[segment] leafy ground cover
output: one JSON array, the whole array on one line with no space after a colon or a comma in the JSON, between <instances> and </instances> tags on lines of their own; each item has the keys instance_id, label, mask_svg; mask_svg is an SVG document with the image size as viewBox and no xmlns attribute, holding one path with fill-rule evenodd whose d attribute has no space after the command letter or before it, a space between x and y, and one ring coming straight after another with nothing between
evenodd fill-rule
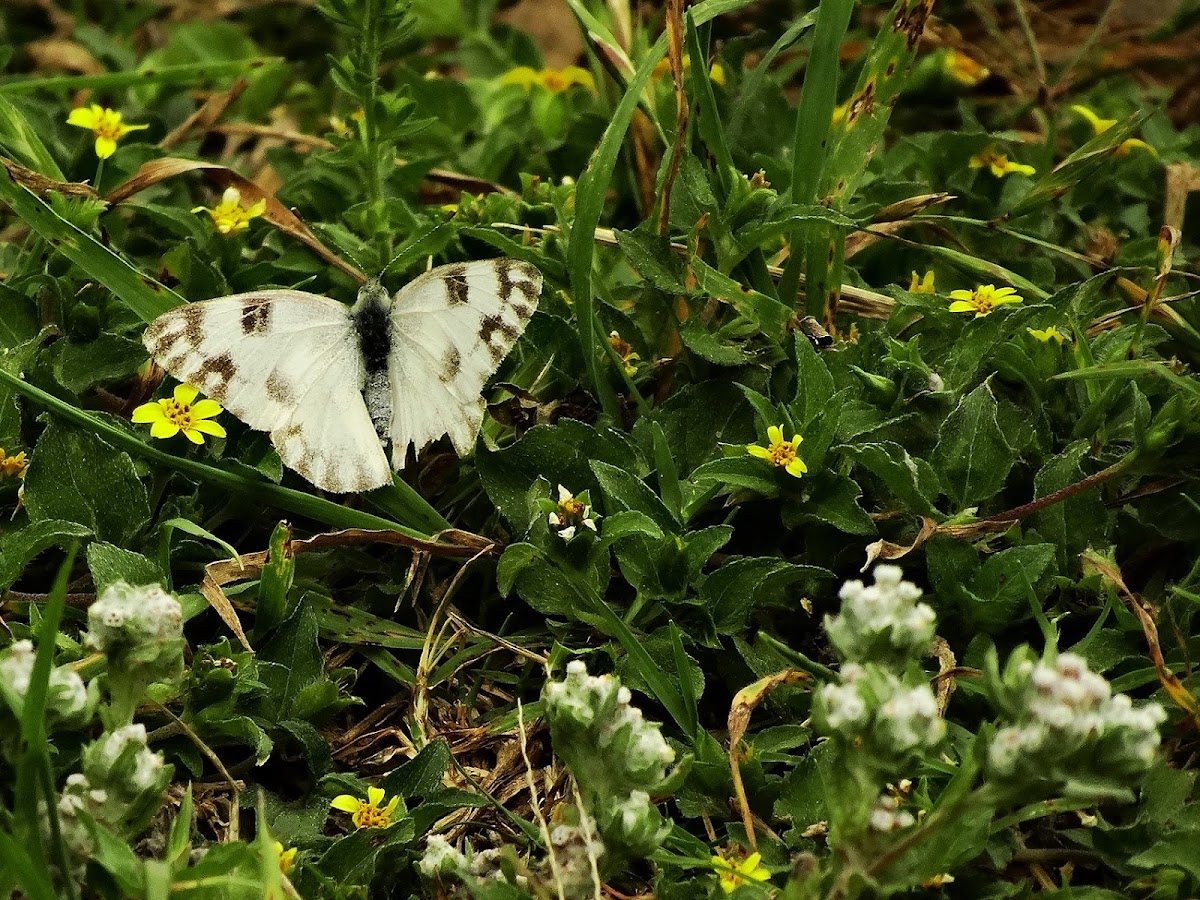
<instances>
[{"instance_id":1,"label":"leafy ground cover","mask_svg":"<svg viewBox=\"0 0 1200 900\"><path fill-rule=\"evenodd\" d=\"M707 0L668 3L321 0L317 4L8 4L0 83L0 506L0 897L830 898L934 894L958 897L1195 897L1200 886L1193 659L1200 594L1195 211L1200 135L1195 119L1195 6L995 3ZM411 459L393 485L362 495L326 495L283 466L269 440L148 361L141 334L158 315L183 303L268 287L295 287L349 302L368 275L396 289L431 265L500 256L535 265L545 279L538 310L485 392L488 414L471 454L440 440Z\"/></svg>"}]
</instances>

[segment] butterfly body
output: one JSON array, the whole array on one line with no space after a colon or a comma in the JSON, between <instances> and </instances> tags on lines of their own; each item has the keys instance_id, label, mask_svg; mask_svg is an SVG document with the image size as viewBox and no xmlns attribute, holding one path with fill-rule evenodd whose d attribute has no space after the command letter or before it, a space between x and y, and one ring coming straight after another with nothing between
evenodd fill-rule
<instances>
[{"instance_id":1,"label":"butterfly body","mask_svg":"<svg viewBox=\"0 0 1200 900\"><path fill-rule=\"evenodd\" d=\"M366 282L352 307L318 295L289 290L258 291L186 304L159 317L147 329L143 341L154 359L179 380L188 382L218 401L253 428L268 432L283 462L317 486L338 493L366 491L391 482L391 468L402 468L410 444L419 451L446 433L460 456L471 451L485 412L481 391L535 312L542 275L530 264L504 258L443 266L419 276L391 298L378 280ZM391 467L380 439L391 440Z\"/></svg>"}]
</instances>

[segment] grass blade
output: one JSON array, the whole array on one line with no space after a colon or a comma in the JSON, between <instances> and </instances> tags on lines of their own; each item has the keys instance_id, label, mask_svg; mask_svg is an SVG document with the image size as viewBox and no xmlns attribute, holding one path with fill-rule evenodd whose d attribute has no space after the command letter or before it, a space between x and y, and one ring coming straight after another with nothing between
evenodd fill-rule
<instances>
[{"instance_id":1,"label":"grass blade","mask_svg":"<svg viewBox=\"0 0 1200 900\"><path fill-rule=\"evenodd\" d=\"M44 239L92 278L110 290L147 323L163 313L186 302L183 297L135 269L131 264L53 211L51 207L27 189L17 184L6 170L0 174L0 198L8 202L16 214Z\"/></svg>"},{"instance_id":2,"label":"grass blade","mask_svg":"<svg viewBox=\"0 0 1200 900\"><path fill-rule=\"evenodd\" d=\"M798 107L794 143L791 194L794 203L811 204L817 201L817 191L827 156L827 145L837 93L840 50L854 6L854 0L826 0L818 7L812 47ZM802 248L809 229L800 229L793 233L790 243L790 256L779 285L779 296L791 306L799 292L801 268L804 262Z\"/></svg>"},{"instance_id":3,"label":"grass blade","mask_svg":"<svg viewBox=\"0 0 1200 900\"><path fill-rule=\"evenodd\" d=\"M0 82L0 94L20 94L46 90L76 91L87 88L105 90L131 87L152 81L157 85L184 85L198 82L213 81L245 74L273 63L283 62L278 56L234 61L176 65L152 69L96 74L47 77L22 77Z\"/></svg>"}]
</instances>

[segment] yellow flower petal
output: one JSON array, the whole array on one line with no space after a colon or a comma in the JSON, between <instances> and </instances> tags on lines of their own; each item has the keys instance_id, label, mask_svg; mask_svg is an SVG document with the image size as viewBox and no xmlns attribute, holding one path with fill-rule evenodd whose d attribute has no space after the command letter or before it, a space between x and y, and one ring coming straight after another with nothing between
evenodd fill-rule
<instances>
[{"instance_id":1,"label":"yellow flower petal","mask_svg":"<svg viewBox=\"0 0 1200 900\"><path fill-rule=\"evenodd\" d=\"M757 458L769 460L771 455L769 450L765 447L759 445L751 444L746 446L746 449L749 454Z\"/></svg>"},{"instance_id":2,"label":"yellow flower petal","mask_svg":"<svg viewBox=\"0 0 1200 900\"><path fill-rule=\"evenodd\" d=\"M332 808L343 812L354 813L358 811L361 807L365 805L359 798L346 794L335 796L330 804Z\"/></svg>"},{"instance_id":3,"label":"yellow flower petal","mask_svg":"<svg viewBox=\"0 0 1200 900\"><path fill-rule=\"evenodd\" d=\"M94 127L97 120L97 113L100 109L99 105L92 107L79 107L70 111L67 121L70 125L86 128L90 130Z\"/></svg>"},{"instance_id":4,"label":"yellow flower petal","mask_svg":"<svg viewBox=\"0 0 1200 900\"><path fill-rule=\"evenodd\" d=\"M770 425L767 430L768 439L770 443L775 444L783 443L783 437L782 428L777 425Z\"/></svg>"},{"instance_id":5,"label":"yellow flower petal","mask_svg":"<svg viewBox=\"0 0 1200 900\"><path fill-rule=\"evenodd\" d=\"M165 417L161 419L153 422L151 429L151 435L156 438L163 439L174 437L179 431L179 426Z\"/></svg>"},{"instance_id":6,"label":"yellow flower petal","mask_svg":"<svg viewBox=\"0 0 1200 900\"><path fill-rule=\"evenodd\" d=\"M969 290L959 289L957 290L951 291L949 295L951 299L964 301L969 300L973 297L974 292Z\"/></svg>"},{"instance_id":7,"label":"yellow flower petal","mask_svg":"<svg viewBox=\"0 0 1200 900\"><path fill-rule=\"evenodd\" d=\"M195 400L199 393L198 389L190 385L184 384L179 384L174 390L173 395L176 402L184 406L190 406Z\"/></svg>"},{"instance_id":8,"label":"yellow flower petal","mask_svg":"<svg viewBox=\"0 0 1200 900\"><path fill-rule=\"evenodd\" d=\"M213 400L207 398L192 403L192 414L194 418L203 419L209 419L221 414L224 411L220 404Z\"/></svg>"},{"instance_id":9,"label":"yellow flower petal","mask_svg":"<svg viewBox=\"0 0 1200 900\"><path fill-rule=\"evenodd\" d=\"M223 426L219 423L204 419L194 420L192 428L194 431L220 438L225 438L227 434Z\"/></svg>"},{"instance_id":10,"label":"yellow flower petal","mask_svg":"<svg viewBox=\"0 0 1200 900\"><path fill-rule=\"evenodd\" d=\"M367 796L368 804L377 807L386 795L384 789L374 786L368 787Z\"/></svg>"},{"instance_id":11,"label":"yellow flower petal","mask_svg":"<svg viewBox=\"0 0 1200 900\"><path fill-rule=\"evenodd\" d=\"M138 424L147 424L166 419L164 411L159 403L152 401L140 405L132 412L131 422Z\"/></svg>"},{"instance_id":12,"label":"yellow flower petal","mask_svg":"<svg viewBox=\"0 0 1200 900\"><path fill-rule=\"evenodd\" d=\"M520 66L506 72L500 79L500 83L506 85L516 85L524 88L527 90L540 81L537 71L528 66Z\"/></svg>"},{"instance_id":13,"label":"yellow flower petal","mask_svg":"<svg viewBox=\"0 0 1200 900\"><path fill-rule=\"evenodd\" d=\"M102 159L106 159L112 156L115 152L117 145L116 141L112 138L104 136L96 137L94 149L98 158Z\"/></svg>"},{"instance_id":14,"label":"yellow flower petal","mask_svg":"<svg viewBox=\"0 0 1200 900\"><path fill-rule=\"evenodd\" d=\"M394 813L398 806L401 799L399 795L395 795L390 801L384 811L389 819Z\"/></svg>"},{"instance_id":15,"label":"yellow flower petal","mask_svg":"<svg viewBox=\"0 0 1200 900\"><path fill-rule=\"evenodd\" d=\"M797 478L808 471L806 464L797 456L785 466L785 471L789 474Z\"/></svg>"},{"instance_id":16,"label":"yellow flower petal","mask_svg":"<svg viewBox=\"0 0 1200 900\"><path fill-rule=\"evenodd\" d=\"M949 307L949 312L975 312L975 306L968 300L959 299L952 303Z\"/></svg>"},{"instance_id":17,"label":"yellow flower petal","mask_svg":"<svg viewBox=\"0 0 1200 900\"><path fill-rule=\"evenodd\" d=\"M191 442L196 445L202 445L204 441L201 433L194 427L180 429L185 437Z\"/></svg>"}]
</instances>

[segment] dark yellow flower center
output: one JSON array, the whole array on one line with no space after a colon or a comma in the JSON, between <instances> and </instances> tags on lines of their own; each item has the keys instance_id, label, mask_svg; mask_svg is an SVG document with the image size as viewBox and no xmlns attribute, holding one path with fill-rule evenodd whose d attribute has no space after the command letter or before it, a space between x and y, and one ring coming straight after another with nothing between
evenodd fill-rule
<instances>
[{"instance_id":1,"label":"dark yellow flower center","mask_svg":"<svg viewBox=\"0 0 1200 900\"><path fill-rule=\"evenodd\" d=\"M192 407L186 404L182 404L172 399L163 402L163 408L165 417L182 430L192 429L195 421L192 412Z\"/></svg>"},{"instance_id":2,"label":"dark yellow flower center","mask_svg":"<svg viewBox=\"0 0 1200 900\"><path fill-rule=\"evenodd\" d=\"M586 513L586 504L574 497L558 500L557 511L560 523L564 525L580 525Z\"/></svg>"},{"instance_id":3,"label":"dark yellow flower center","mask_svg":"<svg viewBox=\"0 0 1200 900\"><path fill-rule=\"evenodd\" d=\"M784 441L772 443L768 450L770 455L769 460L773 465L780 467L785 467L797 458L797 452L790 442Z\"/></svg>"},{"instance_id":4,"label":"dark yellow flower center","mask_svg":"<svg viewBox=\"0 0 1200 900\"><path fill-rule=\"evenodd\" d=\"M118 140L123 136L121 120L117 114L110 110L106 110L97 117L92 127L93 132L97 137L110 139L114 141Z\"/></svg>"},{"instance_id":5,"label":"dark yellow flower center","mask_svg":"<svg viewBox=\"0 0 1200 900\"><path fill-rule=\"evenodd\" d=\"M373 804L368 803L361 806L353 815L353 821L358 828L384 828L390 825L392 813L386 809Z\"/></svg>"}]
</instances>

